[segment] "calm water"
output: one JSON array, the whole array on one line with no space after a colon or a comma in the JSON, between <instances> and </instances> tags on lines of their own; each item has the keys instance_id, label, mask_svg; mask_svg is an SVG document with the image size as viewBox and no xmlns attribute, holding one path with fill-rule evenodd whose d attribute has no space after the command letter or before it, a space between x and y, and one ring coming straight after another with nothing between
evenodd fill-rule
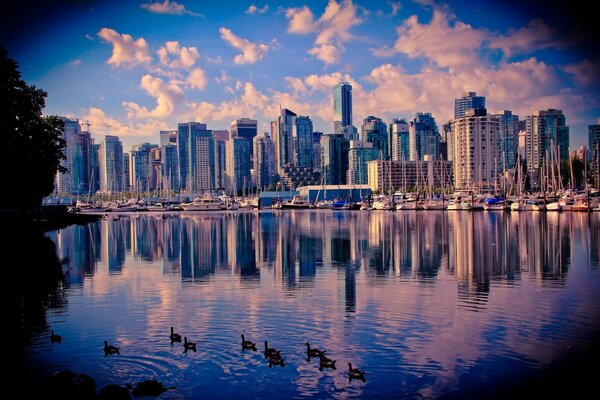
<instances>
[{"instance_id":1,"label":"calm water","mask_svg":"<svg viewBox=\"0 0 600 400\"><path fill-rule=\"evenodd\" d=\"M85 226L74 226L48 234L67 274L58 298L43 304L46 318L38 318L25 345L22 360L24 370L35 369L41 376L66 368L95 377L99 388L109 383L126 384L153 378L178 388L164 393L160 398L299 398L312 396L338 398L433 398L455 395L463 397L545 377L566 366L584 365L599 338L600 278L599 266L600 214L500 213L286 211L282 212L124 215ZM262 346L264 340L281 351L287 366L269 368L261 352L241 351L240 333ZM319 370L317 361L306 362L305 341L328 352L329 357L337 360L338 370ZM198 344L198 352L183 353L181 344L170 345L169 326ZM347 362L366 371L366 382L348 380ZM120 348L121 355L105 357L101 349L104 339ZM63 335L63 344L50 344L49 328Z\"/></svg>"}]
</instances>

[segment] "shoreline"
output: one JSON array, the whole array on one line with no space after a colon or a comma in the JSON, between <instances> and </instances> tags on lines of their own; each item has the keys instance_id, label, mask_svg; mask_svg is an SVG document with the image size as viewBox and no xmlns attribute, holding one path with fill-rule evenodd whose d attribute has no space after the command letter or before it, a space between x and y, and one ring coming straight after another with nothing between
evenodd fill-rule
<instances>
[{"instance_id":1,"label":"shoreline","mask_svg":"<svg viewBox=\"0 0 600 400\"><path fill-rule=\"evenodd\" d=\"M100 220L103 216L99 214L86 214L72 213L68 212L66 206L40 206L38 207L28 207L20 208L0 209L0 220L17 230L30 230L42 232L46 232L61 229L71 225L83 225Z\"/></svg>"}]
</instances>

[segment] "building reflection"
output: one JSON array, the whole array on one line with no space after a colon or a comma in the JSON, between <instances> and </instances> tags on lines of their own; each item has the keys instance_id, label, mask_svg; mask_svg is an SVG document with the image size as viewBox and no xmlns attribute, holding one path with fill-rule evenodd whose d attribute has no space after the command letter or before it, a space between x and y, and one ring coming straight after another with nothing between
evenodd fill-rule
<instances>
[{"instance_id":1,"label":"building reflection","mask_svg":"<svg viewBox=\"0 0 600 400\"><path fill-rule=\"evenodd\" d=\"M495 280L516 283L526 276L542 285L563 285L571 260L571 240L576 231L577 239L589 244L587 257L591 268L599 268L599 221L594 216L565 213L533 213L387 212L295 212L160 214L121 215L84 226L74 226L47 234L56 243L58 258L66 260L69 285L83 285L87 277L96 274L98 262L105 266L108 273L120 273L126 264L126 258L131 257L141 262L161 265L163 274L180 274L182 281L201 283L222 272L239 278L241 285L257 286L264 277L272 276L288 292L314 286L316 276L321 273L336 273L338 278L338 300L348 312L356 311L357 277L362 272L369 285L377 285L394 278L413 279L425 284L433 284L444 274L452 274L456 278L459 304L469 309L485 308Z\"/></svg>"}]
</instances>

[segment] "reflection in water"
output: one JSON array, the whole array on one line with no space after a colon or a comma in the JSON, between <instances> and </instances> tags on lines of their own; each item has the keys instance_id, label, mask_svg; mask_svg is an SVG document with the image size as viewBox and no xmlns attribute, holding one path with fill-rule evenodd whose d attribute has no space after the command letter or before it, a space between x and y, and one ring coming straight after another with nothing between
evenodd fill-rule
<instances>
[{"instance_id":1,"label":"reflection in water","mask_svg":"<svg viewBox=\"0 0 600 400\"><path fill-rule=\"evenodd\" d=\"M596 220L579 221L580 214L502 213L356 213L318 213L249 213L197 215L141 215L123 216L115 220L108 219L84 226L77 226L49 234L57 244L59 257L68 261L68 278L71 285L82 284L84 277L95 273L97 262L103 261L110 273L119 273L124 266L127 252L146 262L162 261L164 274L180 273L183 280L200 283L221 270L231 271L245 282L260 279L260 266L273 268L275 276L289 289L295 288L299 279L308 283L317 275L318 267L324 263L339 268L344 288L352 291L354 275L362 267L375 284L378 278L394 276L414 278L423 283L433 283L441 268L455 274L461 298L474 303L484 302L490 290L490 282L496 280L519 281L521 272L529 272L541 282L552 281L552 285L564 283L570 262L573 225L589 221L590 227L598 225ZM585 229L589 245L587 257L591 267L598 268L598 229ZM355 295L344 294L345 298L354 299Z\"/></svg>"},{"instance_id":2,"label":"reflection in water","mask_svg":"<svg viewBox=\"0 0 600 400\"><path fill-rule=\"evenodd\" d=\"M106 360L100 369L86 349L79 349L82 357L61 358L63 367L76 360L110 382L129 375L142 377L148 368L158 377L168 374L179 391L162 395L167 397L231 397L240 389L250 397L359 397L380 396L436 397L453 390L488 381L494 376L529 373L565 359L565 345L578 349L569 357L584 357L586 348L598 327L590 316L598 314L600 217L586 214L401 212L265 211L261 212L126 215L84 226L74 226L47 235L56 243L59 257L66 260L67 284L77 289L68 293L77 300L61 319L76 333L67 334L63 349L81 335L101 335L122 346L132 359L129 366L125 357ZM350 361L367 370L367 381L349 384L342 371L320 371L295 351L308 341L328 350L341 366ZM238 352L240 330L256 341L267 339L283 349L290 368L265 371L262 358ZM197 359L185 357L161 343L170 324L200 343ZM108 363L122 363L121 369L112 370ZM136 360L136 352L149 360Z\"/></svg>"}]
</instances>

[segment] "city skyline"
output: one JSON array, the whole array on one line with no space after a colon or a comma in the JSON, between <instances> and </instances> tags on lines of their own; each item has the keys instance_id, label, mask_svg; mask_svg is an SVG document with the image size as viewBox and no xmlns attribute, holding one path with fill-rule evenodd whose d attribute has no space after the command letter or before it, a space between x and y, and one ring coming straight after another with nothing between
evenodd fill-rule
<instances>
[{"instance_id":1,"label":"city skyline","mask_svg":"<svg viewBox=\"0 0 600 400\"><path fill-rule=\"evenodd\" d=\"M157 143L160 130L173 130L180 122L195 121L207 124L209 129L227 129L232 121L244 117L258 120L258 132L269 131L269 121L276 119L280 106L311 118L316 132L333 133L333 86L343 80L353 88L353 119L355 124L371 114L388 123L394 118L410 119L417 112L430 112L440 125L448 121L454 113L453 100L467 90L486 97L488 112L495 113L508 109L523 118L542 109L563 109L571 129L571 148L587 143L587 126L595 124L600 113L593 48L582 51L590 39L573 36L576 21L556 23L559 2L527 10L513 4L462 2L439 3L426 1L397 3L390 1L268 2L262 3L238 1L225 5L200 4L192 1L141 1L129 4L111 3L57 4L36 27L19 25L19 7L12 6L11 22L3 28L3 45L19 64L25 80L48 91L46 112L91 122L90 130L97 142L106 134L119 136L125 149L143 142ZM45 6L33 4L31 13L41 13Z\"/></svg>"}]
</instances>

